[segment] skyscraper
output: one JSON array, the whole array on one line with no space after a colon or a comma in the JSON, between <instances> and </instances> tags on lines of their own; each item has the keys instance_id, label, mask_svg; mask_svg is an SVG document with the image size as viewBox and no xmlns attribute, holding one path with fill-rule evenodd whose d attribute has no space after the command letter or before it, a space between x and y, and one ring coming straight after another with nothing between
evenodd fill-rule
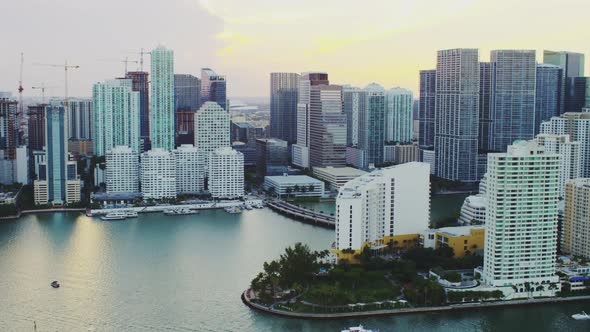
<instances>
[{"instance_id":1,"label":"skyscraper","mask_svg":"<svg viewBox=\"0 0 590 332\"><path fill-rule=\"evenodd\" d=\"M29 147L30 151L41 150L45 147L45 110L46 104L28 105L28 135Z\"/></svg>"},{"instance_id":2,"label":"skyscraper","mask_svg":"<svg viewBox=\"0 0 590 332\"><path fill-rule=\"evenodd\" d=\"M117 80L110 80L103 83L96 83L93 88L93 96L94 136L93 140L94 146L94 154L98 156L104 156L108 150L116 146L122 145L127 146L137 153L140 153L140 103L139 92L132 91L132 81L128 79L119 79Z\"/></svg>"},{"instance_id":3,"label":"skyscraper","mask_svg":"<svg viewBox=\"0 0 590 332\"><path fill-rule=\"evenodd\" d=\"M266 176L281 175L288 173L288 142L275 138L262 138L256 140L256 144L257 164L256 163L257 176L262 179Z\"/></svg>"},{"instance_id":4,"label":"skyscraper","mask_svg":"<svg viewBox=\"0 0 590 332\"><path fill-rule=\"evenodd\" d=\"M57 104L46 106L45 127L46 143L46 155L45 162L40 166L39 175L39 179L34 182L34 196L35 204L40 205L50 204L59 205L76 202L80 200L80 181L77 173L76 162L69 160L68 151L68 139L65 107Z\"/></svg>"},{"instance_id":5,"label":"skyscraper","mask_svg":"<svg viewBox=\"0 0 590 332\"><path fill-rule=\"evenodd\" d=\"M92 139L91 130L92 132L92 100L88 99L69 99L68 118L69 124L68 131L70 139L81 140L88 140Z\"/></svg>"},{"instance_id":6,"label":"skyscraper","mask_svg":"<svg viewBox=\"0 0 590 332\"><path fill-rule=\"evenodd\" d=\"M386 128L387 126L386 119L388 108L389 95L379 84L369 84L365 89L365 93L358 96L366 99L361 100L362 106L359 110L358 119L358 148L363 152L362 161L362 168L367 168L370 166L376 166L382 164L384 160L384 143L386 139Z\"/></svg>"},{"instance_id":7,"label":"skyscraper","mask_svg":"<svg viewBox=\"0 0 590 332\"><path fill-rule=\"evenodd\" d=\"M567 95L568 105L568 109L572 112L581 112L583 108L590 108L590 77L574 77L569 80L568 91L569 95Z\"/></svg>"},{"instance_id":8,"label":"skyscraper","mask_svg":"<svg viewBox=\"0 0 590 332\"><path fill-rule=\"evenodd\" d=\"M152 199L175 198L177 194L176 185L176 173L175 154L160 148L156 148L142 153L140 167L141 191L143 195L144 199Z\"/></svg>"},{"instance_id":9,"label":"skyscraper","mask_svg":"<svg viewBox=\"0 0 590 332\"><path fill-rule=\"evenodd\" d=\"M204 171L205 173L204 157L202 153L195 147L192 144L180 145L177 149L172 151L175 156L176 180L176 190L178 194L195 194L202 193L204 189Z\"/></svg>"},{"instance_id":10,"label":"skyscraper","mask_svg":"<svg viewBox=\"0 0 590 332\"><path fill-rule=\"evenodd\" d=\"M173 51L161 46L151 51L151 70L152 74L151 89L150 136L151 144L152 148L162 148L169 151L174 148L174 76Z\"/></svg>"},{"instance_id":11,"label":"skyscraper","mask_svg":"<svg viewBox=\"0 0 590 332\"><path fill-rule=\"evenodd\" d=\"M581 110L574 108L569 97L573 94L570 91L572 79L575 77L580 77L584 76L584 54L565 51L555 51L545 50L543 56L543 62L546 64L550 64L558 66L562 68L561 96L560 99L561 104L560 109L560 114L567 112L578 112Z\"/></svg>"},{"instance_id":12,"label":"skyscraper","mask_svg":"<svg viewBox=\"0 0 590 332\"><path fill-rule=\"evenodd\" d=\"M477 166L479 110L479 94L480 72L477 49L451 49L438 51L437 62L436 85L435 143L435 159L437 176L445 179L468 182L473 182L478 180Z\"/></svg>"},{"instance_id":13,"label":"skyscraper","mask_svg":"<svg viewBox=\"0 0 590 332\"><path fill-rule=\"evenodd\" d=\"M206 102L215 102L225 110L228 111L230 107L227 105L226 86L226 80L225 76L220 75L216 73L216 72L209 68L202 68L201 73L201 105Z\"/></svg>"},{"instance_id":14,"label":"skyscraper","mask_svg":"<svg viewBox=\"0 0 590 332\"><path fill-rule=\"evenodd\" d=\"M236 199L244 196L244 158L243 154L229 147L222 147L217 149L210 154L208 169L209 169L209 190L212 197L219 199Z\"/></svg>"},{"instance_id":15,"label":"skyscraper","mask_svg":"<svg viewBox=\"0 0 590 332\"><path fill-rule=\"evenodd\" d=\"M502 152L516 140L529 140L534 138L535 130L534 131L536 70L535 50L493 50L491 54L491 78L490 115L491 120L488 150Z\"/></svg>"},{"instance_id":16,"label":"skyscraper","mask_svg":"<svg viewBox=\"0 0 590 332\"><path fill-rule=\"evenodd\" d=\"M342 105L342 90L341 86L333 85L313 85L310 90L309 117L309 162L310 167L342 166L346 166L346 116L343 112Z\"/></svg>"},{"instance_id":17,"label":"skyscraper","mask_svg":"<svg viewBox=\"0 0 590 332\"><path fill-rule=\"evenodd\" d=\"M230 117L228 112L215 102L205 102L195 114L195 146L200 150L204 157L203 162L207 166L209 162L209 156L212 152L221 147L230 147Z\"/></svg>"},{"instance_id":18,"label":"skyscraper","mask_svg":"<svg viewBox=\"0 0 590 332\"><path fill-rule=\"evenodd\" d=\"M127 72L126 78L132 80L132 90L139 92L140 123L140 138L144 140L144 146L149 144L145 144L145 141L149 141L150 131L149 101L149 82L148 78L149 76L148 72L138 71L134 72Z\"/></svg>"},{"instance_id":19,"label":"skyscraper","mask_svg":"<svg viewBox=\"0 0 590 332\"><path fill-rule=\"evenodd\" d=\"M0 98L0 152L3 152L3 158L13 160L16 158L16 149L18 145L18 127L17 108L18 102L7 98Z\"/></svg>"},{"instance_id":20,"label":"skyscraper","mask_svg":"<svg viewBox=\"0 0 590 332\"><path fill-rule=\"evenodd\" d=\"M431 149L434 147L435 127L435 112L436 90L436 70L420 70L420 85L419 108L419 146L424 149Z\"/></svg>"},{"instance_id":21,"label":"skyscraper","mask_svg":"<svg viewBox=\"0 0 590 332\"><path fill-rule=\"evenodd\" d=\"M201 104L200 101L200 90L201 88L200 79L192 75L184 74L175 74L174 77L175 101L175 133L176 145L187 144L193 144L194 140L194 114Z\"/></svg>"},{"instance_id":22,"label":"skyscraper","mask_svg":"<svg viewBox=\"0 0 590 332\"><path fill-rule=\"evenodd\" d=\"M133 150L127 146L116 146L106 152L106 189L107 193L135 193L139 192L139 152Z\"/></svg>"},{"instance_id":23,"label":"skyscraper","mask_svg":"<svg viewBox=\"0 0 590 332\"><path fill-rule=\"evenodd\" d=\"M590 200L590 178L580 178L568 181L566 185L565 206L564 212L563 233L561 244L561 250L566 253L575 256L580 256L590 260L590 242L588 238L590 234L590 208L588 203Z\"/></svg>"},{"instance_id":24,"label":"skyscraper","mask_svg":"<svg viewBox=\"0 0 590 332\"><path fill-rule=\"evenodd\" d=\"M559 192L560 197L565 197L565 185L568 180L578 178L581 176L581 157L580 142L571 141L569 135L540 134L534 139L539 145L544 147L544 152L552 154L558 154L560 157Z\"/></svg>"},{"instance_id":25,"label":"skyscraper","mask_svg":"<svg viewBox=\"0 0 590 332\"><path fill-rule=\"evenodd\" d=\"M560 114L561 94L560 92L562 88L562 68L554 65L540 64L537 65L536 82L535 111L535 134L538 134L540 129L541 123L550 119L554 116L558 116Z\"/></svg>"},{"instance_id":26,"label":"skyscraper","mask_svg":"<svg viewBox=\"0 0 590 332\"><path fill-rule=\"evenodd\" d=\"M296 73L271 73L270 76L270 136L274 138L278 138L282 140L287 141L290 145L295 143L297 138L297 109L299 81L300 75Z\"/></svg>"},{"instance_id":27,"label":"skyscraper","mask_svg":"<svg viewBox=\"0 0 590 332\"><path fill-rule=\"evenodd\" d=\"M533 141L520 141L508 147L507 153L488 153L487 187L485 196L487 204L486 215L483 279L486 284L493 286L513 286L526 297L529 290L526 284L556 283L559 279L556 273L557 226L559 187L559 155L545 153L543 148Z\"/></svg>"},{"instance_id":28,"label":"skyscraper","mask_svg":"<svg viewBox=\"0 0 590 332\"><path fill-rule=\"evenodd\" d=\"M342 87L343 103L343 111L346 115L347 119L347 146L358 146L359 142L359 115L365 112L367 104L367 94L365 90L357 87L353 87L346 85Z\"/></svg>"},{"instance_id":29,"label":"skyscraper","mask_svg":"<svg viewBox=\"0 0 590 332\"><path fill-rule=\"evenodd\" d=\"M300 78L298 93L297 116L297 142L293 147L293 164L303 168L308 168L310 165L310 154L309 150L310 146L310 103L311 87L318 85L329 85L328 75L327 73L317 72L311 72L309 73L303 73Z\"/></svg>"},{"instance_id":30,"label":"skyscraper","mask_svg":"<svg viewBox=\"0 0 590 332\"><path fill-rule=\"evenodd\" d=\"M491 121L490 107L491 87L492 80L491 75L491 63L487 62L480 62L480 80L479 113L479 118L478 147L480 151L488 151L489 147L489 141Z\"/></svg>"},{"instance_id":31,"label":"skyscraper","mask_svg":"<svg viewBox=\"0 0 590 332\"><path fill-rule=\"evenodd\" d=\"M385 130L385 140L389 142L408 143L412 141L413 135L413 96L411 91L409 90L397 87L391 89L386 92Z\"/></svg>"}]
</instances>

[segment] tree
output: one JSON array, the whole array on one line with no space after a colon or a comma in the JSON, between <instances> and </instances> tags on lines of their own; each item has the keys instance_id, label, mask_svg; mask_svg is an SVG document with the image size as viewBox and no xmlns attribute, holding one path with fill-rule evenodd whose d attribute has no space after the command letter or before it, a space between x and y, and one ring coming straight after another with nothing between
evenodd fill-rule
<instances>
[{"instance_id":1,"label":"tree","mask_svg":"<svg viewBox=\"0 0 590 332\"><path fill-rule=\"evenodd\" d=\"M296 283L303 285L307 284L310 277L319 267L317 261L318 253L312 252L308 246L301 243L297 243L292 247L285 248L285 253L280 256L279 263L280 280L283 287L290 287Z\"/></svg>"}]
</instances>

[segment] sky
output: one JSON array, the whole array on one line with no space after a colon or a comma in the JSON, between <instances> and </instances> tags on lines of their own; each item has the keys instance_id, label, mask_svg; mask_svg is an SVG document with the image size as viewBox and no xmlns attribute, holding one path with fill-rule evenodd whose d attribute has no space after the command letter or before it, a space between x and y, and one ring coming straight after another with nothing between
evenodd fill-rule
<instances>
[{"instance_id":1,"label":"sky","mask_svg":"<svg viewBox=\"0 0 590 332\"><path fill-rule=\"evenodd\" d=\"M331 83L361 86L376 82L387 88L398 86L413 90L418 95L418 70L435 68L436 50L461 47L480 48L480 61L488 61L491 49L535 49L540 62L543 49L576 51L586 53L586 76L590 71L590 33L587 16L590 11L590 0L299 0L24 0L13 1L2 0L0 6L3 17L0 21L1 40L0 57L0 91L12 91L14 95L18 86L20 53L24 53L25 63L23 74L24 96L40 96L41 92L30 87L44 84L53 88L47 89L46 95L63 95L64 86L63 69L37 64L62 64L65 60L80 67L70 73L70 96L90 96L93 83L124 75L123 60L138 61L140 49L149 50L161 44L175 51L175 73L199 75L201 67L211 67L228 78L228 97L264 97L269 95L269 72L328 71ZM129 70L137 69L138 63L129 62ZM149 55L145 55L145 68L149 70Z\"/></svg>"}]
</instances>

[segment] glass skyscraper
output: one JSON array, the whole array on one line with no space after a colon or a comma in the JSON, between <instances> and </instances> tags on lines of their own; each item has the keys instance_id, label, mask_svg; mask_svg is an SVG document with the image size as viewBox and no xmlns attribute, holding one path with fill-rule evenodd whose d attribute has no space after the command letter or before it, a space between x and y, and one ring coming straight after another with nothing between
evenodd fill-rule
<instances>
[{"instance_id":1,"label":"glass skyscraper","mask_svg":"<svg viewBox=\"0 0 590 332\"><path fill-rule=\"evenodd\" d=\"M576 77L584 77L584 54L565 51L555 51L545 50L543 56L543 62L546 64L550 64L558 66L562 68L562 78L560 103L561 101L560 110L560 114L567 112L578 112L582 111L576 107L575 103L572 103L569 96L573 95L570 90L572 86L572 79Z\"/></svg>"},{"instance_id":2,"label":"glass skyscraper","mask_svg":"<svg viewBox=\"0 0 590 332\"><path fill-rule=\"evenodd\" d=\"M477 161L478 157L479 92L480 72L477 49L452 49L438 51L437 59L436 88L435 141L435 159L437 176L449 180L472 182L478 181Z\"/></svg>"},{"instance_id":3,"label":"glass skyscraper","mask_svg":"<svg viewBox=\"0 0 590 332\"><path fill-rule=\"evenodd\" d=\"M365 111L359 113L358 130L358 148L363 151L363 168L367 168L371 165L375 166L383 164L384 159L384 152L385 132L386 124L385 119L387 107L386 105L387 101L386 92L380 85L375 84L371 84L365 88L366 94L366 100L361 102L366 102L366 107Z\"/></svg>"},{"instance_id":4,"label":"glass skyscraper","mask_svg":"<svg viewBox=\"0 0 590 332\"><path fill-rule=\"evenodd\" d=\"M161 46L151 51L151 68L152 76L151 87L150 138L152 148L161 148L170 151L174 148L174 78L173 51Z\"/></svg>"},{"instance_id":5,"label":"glass skyscraper","mask_svg":"<svg viewBox=\"0 0 590 332\"><path fill-rule=\"evenodd\" d=\"M562 68L554 65L540 64L537 65L536 82L535 113L535 135L540 132L541 122L549 120L553 117L559 115L561 102L560 100L561 96L562 80Z\"/></svg>"},{"instance_id":6,"label":"glass skyscraper","mask_svg":"<svg viewBox=\"0 0 590 332\"><path fill-rule=\"evenodd\" d=\"M299 81L300 75L296 73L270 73L270 93L271 97L270 104L270 136L287 141L290 145L296 143L297 129L297 113L298 91Z\"/></svg>"},{"instance_id":7,"label":"glass skyscraper","mask_svg":"<svg viewBox=\"0 0 590 332\"><path fill-rule=\"evenodd\" d=\"M385 128L385 140L391 142L408 143L412 141L413 135L413 96L411 91L409 90L397 87L386 91Z\"/></svg>"},{"instance_id":8,"label":"glass skyscraper","mask_svg":"<svg viewBox=\"0 0 590 332\"><path fill-rule=\"evenodd\" d=\"M200 90L201 88L200 79L192 75L186 74L174 74L175 108L175 132L176 146L179 146L183 144L194 144L194 114L200 105Z\"/></svg>"},{"instance_id":9,"label":"glass skyscraper","mask_svg":"<svg viewBox=\"0 0 590 332\"><path fill-rule=\"evenodd\" d=\"M126 78L132 80L132 90L139 92L140 104L140 137L145 141L149 140L150 133L150 129L149 104L149 83L148 79L149 75L148 72L137 71L135 72L127 72Z\"/></svg>"},{"instance_id":10,"label":"glass skyscraper","mask_svg":"<svg viewBox=\"0 0 590 332\"><path fill-rule=\"evenodd\" d=\"M309 155L310 167L320 167L333 166L337 167L346 165L346 116L343 112L342 105L342 90L341 86L333 85L313 85L310 90L309 119Z\"/></svg>"},{"instance_id":11,"label":"glass skyscraper","mask_svg":"<svg viewBox=\"0 0 590 332\"><path fill-rule=\"evenodd\" d=\"M419 108L419 144L421 148L430 149L434 147L435 117L436 85L436 70L420 70L420 85Z\"/></svg>"},{"instance_id":12,"label":"glass skyscraper","mask_svg":"<svg viewBox=\"0 0 590 332\"><path fill-rule=\"evenodd\" d=\"M491 81L492 83L491 74L491 63L487 62L480 62L480 80L479 113L479 125L478 142L480 151L487 151L489 148L489 140L491 120L490 113Z\"/></svg>"},{"instance_id":13,"label":"glass skyscraper","mask_svg":"<svg viewBox=\"0 0 590 332\"><path fill-rule=\"evenodd\" d=\"M207 102L215 102L224 109L228 111L229 106L227 105L226 86L226 80L225 76L220 75L216 73L216 72L209 68L203 68L201 71L201 105Z\"/></svg>"}]
</instances>

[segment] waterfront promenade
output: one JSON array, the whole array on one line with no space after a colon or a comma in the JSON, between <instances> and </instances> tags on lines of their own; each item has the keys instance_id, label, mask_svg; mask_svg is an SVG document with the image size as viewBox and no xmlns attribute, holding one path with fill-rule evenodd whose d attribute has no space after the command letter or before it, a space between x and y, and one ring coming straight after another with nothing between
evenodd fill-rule
<instances>
[{"instance_id":1,"label":"waterfront promenade","mask_svg":"<svg viewBox=\"0 0 590 332\"><path fill-rule=\"evenodd\" d=\"M357 311L333 313L303 313L281 310L252 302L252 293L251 289L247 289L242 293L241 298L244 304L253 309L269 314L292 318L311 319L338 319L366 317L426 313L431 312L445 312L476 309L495 308L510 306L539 305L539 304L572 302L583 301L590 301L590 296L559 297L502 301L480 302L428 307L416 307L393 309L362 311Z\"/></svg>"},{"instance_id":2,"label":"waterfront promenade","mask_svg":"<svg viewBox=\"0 0 590 332\"><path fill-rule=\"evenodd\" d=\"M92 209L90 212L92 216L102 215L117 211L125 211L141 213L149 213L162 212L166 210L178 208L184 208L193 210L216 209L231 207L239 207L246 204L253 205L263 204L263 199L247 199L243 201L239 200L212 202L201 202L193 204L186 204L172 205L168 204L164 205L147 206L135 207L126 207L106 209Z\"/></svg>"},{"instance_id":3,"label":"waterfront promenade","mask_svg":"<svg viewBox=\"0 0 590 332\"><path fill-rule=\"evenodd\" d=\"M302 208L293 204L288 203L284 201L275 200L267 203L270 208L276 211L286 215L303 221L311 224L333 229L334 229L336 224L333 216L326 215Z\"/></svg>"}]
</instances>

